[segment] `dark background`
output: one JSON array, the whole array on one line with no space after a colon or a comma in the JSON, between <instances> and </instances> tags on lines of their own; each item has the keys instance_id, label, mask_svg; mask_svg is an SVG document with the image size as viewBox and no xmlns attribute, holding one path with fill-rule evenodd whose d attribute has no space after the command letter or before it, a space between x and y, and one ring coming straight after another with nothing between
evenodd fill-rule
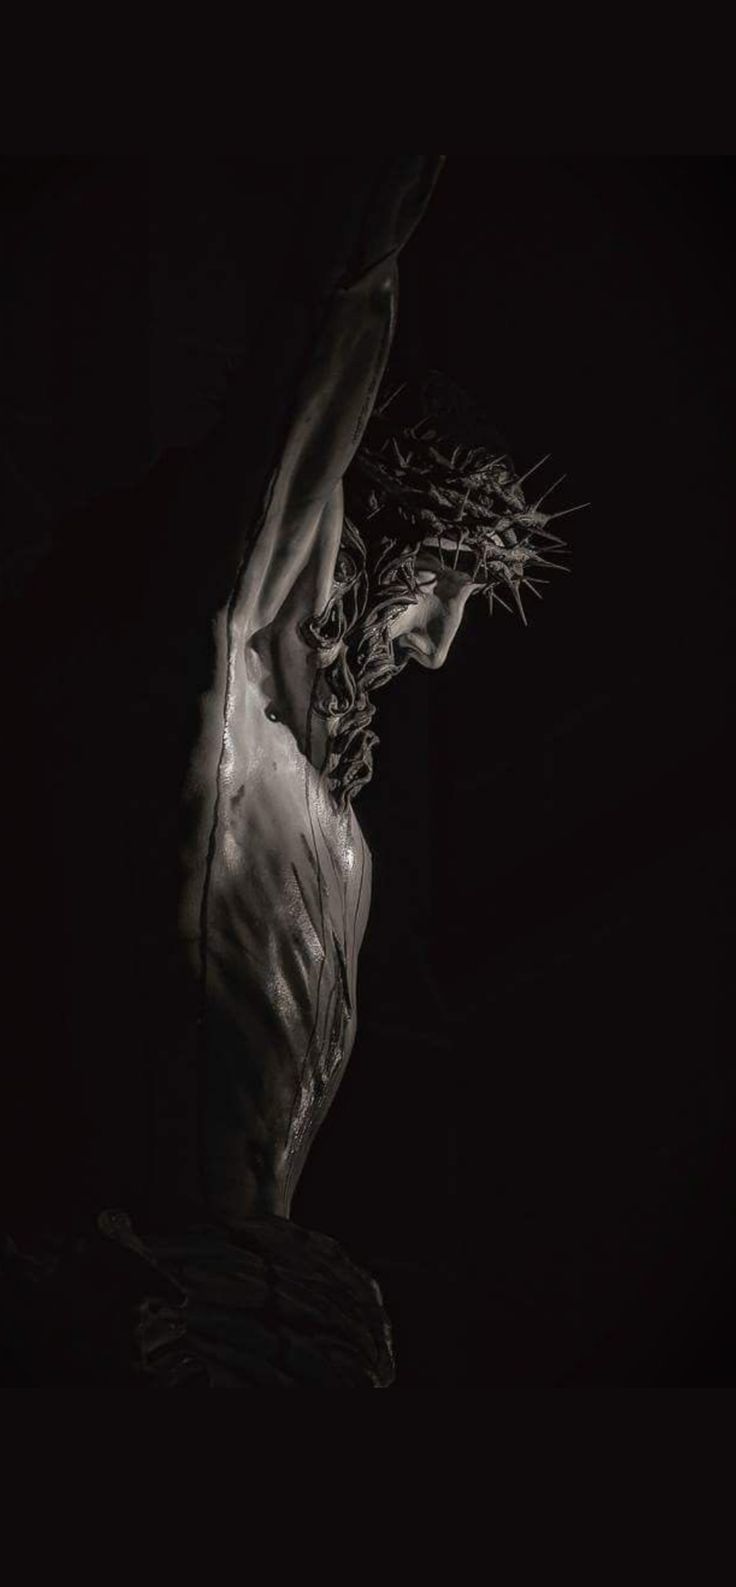
<instances>
[{"instance_id":1,"label":"dark background","mask_svg":"<svg viewBox=\"0 0 736 1587\"><path fill-rule=\"evenodd\" d=\"M495 1386L736 1386L736 1090L730 1033L734 851L731 737L733 243L731 159L578 157L516 159L451 154L424 221L403 254L397 356L438 366L479 395L510 442L520 470L551 451L549 480L566 470L558 504L593 503L568 521L572 575L552 575L543 604L528 600L529 624L473 603L445 669L436 676L411 667L380 699L377 775L356 806L375 856L375 902L360 974L360 1031L349 1071L303 1176L293 1216L336 1237L379 1276L394 1322L401 1388L483 1382ZM133 218L151 201L144 161L4 161L5 217L15 252L12 381L6 397L7 564L20 589L65 509L96 494L102 523L111 486L145 474L161 453L175 472L206 430L248 336L242 282L248 277L248 313L265 283L269 249L299 213L307 160L250 162L245 185L250 226L238 218L243 162L168 162L156 180L181 251L181 270L144 289ZM143 423L138 362L143 340L151 341L147 420ZM147 331L138 309L148 293Z\"/></svg>"}]
</instances>

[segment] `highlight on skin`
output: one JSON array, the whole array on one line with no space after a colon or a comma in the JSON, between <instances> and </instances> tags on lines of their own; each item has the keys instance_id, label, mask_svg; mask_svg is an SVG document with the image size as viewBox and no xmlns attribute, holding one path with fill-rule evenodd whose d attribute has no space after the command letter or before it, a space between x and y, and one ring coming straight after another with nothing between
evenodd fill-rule
<instances>
[{"instance_id":1,"label":"highlight on skin","mask_svg":"<svg viewBox=\"0 0 736 1587\"><path fill-rule=\"evenodd\" d=\"M519 477L504 446L489 444L490 425L469 396L439 374L431 374L414 393L398 386L376 409L346 481L346 516L333 587L325 609L300 627L303 639L326 659L318 674L312 709L331 720L326 775L334 799L342 810L371 778L377 736L371 726L376 711L369 696L396 676L412 660L432 668L443 664L471 594L483 593L492 614L496 603L527 621L522 592L543 598L538 570L568 570L554 558L567 552L566 544L548 525L587 504L552 512L541 509L564 475L529 502L523 488L549 457L544 457Z\"/></svg>"}]
</instances>

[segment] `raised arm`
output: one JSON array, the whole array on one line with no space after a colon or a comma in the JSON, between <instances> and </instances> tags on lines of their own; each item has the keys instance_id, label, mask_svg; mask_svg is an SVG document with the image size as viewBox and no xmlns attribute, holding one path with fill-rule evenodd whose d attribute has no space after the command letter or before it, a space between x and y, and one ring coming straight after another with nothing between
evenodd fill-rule
<instances>
[{"instance_id":1,"label":"raised arm","mask_svg":"<svg viewBox=\"0 0 736 1587\"><path fill-rule=\"evenodd\" d=\"M341 481L359 446L386 364L395 325L398 255L424 211L441 164L437 155L395 156L379 179L359 218L348 268L325 298L319 328L297 391L286 440L271 482L260 530L251 555L242 592L251 631L272 622L306 564L316 563L316 604L320 588L328 589L341 534Z\"/></svg>"}]
</instances>

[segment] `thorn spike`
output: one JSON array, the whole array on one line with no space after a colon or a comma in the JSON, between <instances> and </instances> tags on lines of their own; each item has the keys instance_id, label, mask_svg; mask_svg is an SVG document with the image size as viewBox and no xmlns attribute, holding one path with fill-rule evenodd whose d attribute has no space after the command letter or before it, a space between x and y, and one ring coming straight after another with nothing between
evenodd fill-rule
<instances>
[{"instance_id":1,"label":"thorn spike","mask_svg":"<svg viewBox=\"0 0 736 1587\"><path fill-rule=\"evenodd\" d=\"M570 568L537 555L532 555L530 559L536 566L542 566L567 573L571 572Z\"/></svg>"},{"instance_id":2,"label":"thorn spike","mask_svg":"<svg viewBox=\"0 0 736 1587\"><path fill-rule=\"evenodd\" d=\"M567 478L567 474L565 473L552 483L537 500L534 504L533 510L537 511L541 503Z\"/></svg>"},{"instance_id":3,"label":"thorn spike","mask_svg":"<svg viewBox=\"0 0 736 1587\"><path fill-rule=\"evenodd\" d=\"M471 484L469 482L456 522L461 522L467 503L471 488Z\"/></svg>"},{"instance_id":4,"label":"thorn spike","mask_svg":"<svg viewBox=\"0 0 736 1587\"><path fill-rule=\"evenodd\" d=\"M520 485L530 478L533 473L546 462L550 460L551 454L548 453L538 460L532 467L527 470L525 474L516 479L514 483Z\"/></svg>"},{"instance_id":5,"label":"thorn spike","mask_svg":"<svg viewBox=\"0 0 736 1587\"><path fill-rule=\"evenodd\" d=\"M376 411L378 416L382 416L388 407L405 387L407 382L402 382L395 388Z\"/></svg>"},{"instance_id":6,"label":"thorn spike","mask_svg":"<svg viewBox=\"0 0 736 1587\"><path fill-rule=\"evenodd\" d=\"M551 521L571 514L591 506L591 502L585 502L563 510L550 514L547 521Z\"/></svg>"},{"instance_id":7,"label":"thorn spike","mask_svg":"<svg viewBox=\"0 0 736 1587\"><path fill-rule=\"evenodd\" d=\"M523 622L527 627L527 621L522 602L518 580L510 583L510 588L516 605Z\"/></svg>"}]
</instances>

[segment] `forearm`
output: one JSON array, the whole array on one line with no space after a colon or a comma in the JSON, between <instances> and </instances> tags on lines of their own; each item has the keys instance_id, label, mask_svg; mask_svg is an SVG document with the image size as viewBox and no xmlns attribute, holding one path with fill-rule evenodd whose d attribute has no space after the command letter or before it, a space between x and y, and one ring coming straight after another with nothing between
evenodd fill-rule
<instances>
[{"instance_id":1,"label":"forearm","mask_svg":"<svg viewBox=\"0 0 736 1587\"><path fill-rule=\"evenodd\" d=\"M259 586L258 606L269 622L324 536L326 504L335 502L340 483L359 447L388 359L396 316L398 255L422 212L437 171L434 157L398 157L372 191L365 191L362 210L354 220L350 245L344 240L341 265L325 283L313 336L295 384L290 417L271 477L260 528L250 556L247 600L252 605L254 582ZM336 556L339 533L333 549Z\"/></svg>"},{"instance_id":2,"label":"forearm","mask_svg":"<svg viewBox=\"0 0 736 1587\"><path fill-rule=\"evenodd\" d=\"M342 478L359 444L384 370L393 331L397 267L391 263L372 273L374 279L340 291L330 306L329 315L299 395L297 410L276 474L263 524L251 555L242 592L241 609L249 608L248 626L252 631L272 621L299 580L309 592L310 608L305 617L321 609L328 595L342 531Z\"/></svg>"},{"instance_id":3,"label":"forearm","mask_svg":"<svg viewBox=\"0 0 736 1587\"><path fill-rule=\"evenodd\" d=\"M311 356L296 397L294 417L284 457L284 505L299 506L328 498L349 466L360 443L386 365L395 326L399 255L424 211L439 169L437 156L394 156L370 195L366 193L364 210L347 266L327 298Z\"/></svg>"},{"instance_id":4,"label":"forearm","mask_svg":"<svg viewBox=\"0 0 736 1587\"><path fill-rule=\"evenodd\" d=\"M382 261L357 282L337 290L325 316L309 371L303 382L297 402L297 415L287 442L279 484L279 505L284 515L295 514L314 503L326 501L345 474L362 439L386 365L395 326L397 287L396 260Z\"/></svg>"}]
</instances>

